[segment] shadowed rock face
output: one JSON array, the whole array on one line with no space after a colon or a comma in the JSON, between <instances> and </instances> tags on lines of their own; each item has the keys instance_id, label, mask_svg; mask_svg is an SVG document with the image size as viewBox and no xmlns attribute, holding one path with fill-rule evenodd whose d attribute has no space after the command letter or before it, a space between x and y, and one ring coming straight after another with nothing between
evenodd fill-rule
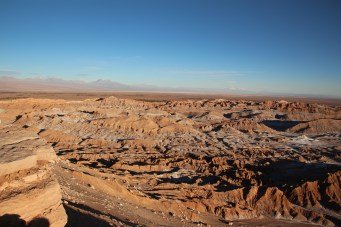
<instances>
[{"instance_id":1,"label":"shadowed rock face","mask_svg":"<svg viewBox=\"0 0 341 227\"><path fill-rule=\"evenodd\" d=\"M249 220L251 224L261 217L270 218L271 222L285 220L293 224L300 222L334 226L340 224L341 196L340 184L341 180L340 153L341 145L341 108L310 104L275 101L263 102L218 100L147 102L110 97L83 101L45 100L30 99L0 102L2 125L3 135L0 139L4 150L0 160L3 176L19 170L5 165L13 161L25 163L25 171L32 169L37 161L51 159L54 153L40 141L44 140L51 145L60 159L55 174L62 187L68 213L74 218L69 223L76 223L77 216L92 215L86 223L98 222L128 225L140 224L151 225L162 224L171 226L175 223L192 225L201 224L222 225L232 221ZM26 148L18 154L12 148L13 144ZM54 188L53 183L46 183L44 188ZM120 207L126 208L124 214L119 213ZM23 139L18 140L18 131Z\"/></svg>"}]
</instances>

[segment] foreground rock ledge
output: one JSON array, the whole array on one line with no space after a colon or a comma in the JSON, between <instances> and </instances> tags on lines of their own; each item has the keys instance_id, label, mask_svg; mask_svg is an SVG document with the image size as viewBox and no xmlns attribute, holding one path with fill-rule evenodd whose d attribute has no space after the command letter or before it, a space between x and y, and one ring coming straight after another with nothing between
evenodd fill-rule
<instances>
[{"instance_id":1,"label":"foreground rock ledge","mask_svg":"<svg viewBox=\"0 0 341 227\"><path fill-rule=\"evenodd\" d=\"M49 223L51 227L65 226L67 219L65 211L61 203L62 196L59 184L51 175L51 166L56 160L56 156L52 148L46 144L45 140L39 138L36 133L11 125L0 128L0 222L0 226L7 226L23 220L28 223L34 219L40 218L40 220L44 220Z\"/></svg>"}]
</instances>

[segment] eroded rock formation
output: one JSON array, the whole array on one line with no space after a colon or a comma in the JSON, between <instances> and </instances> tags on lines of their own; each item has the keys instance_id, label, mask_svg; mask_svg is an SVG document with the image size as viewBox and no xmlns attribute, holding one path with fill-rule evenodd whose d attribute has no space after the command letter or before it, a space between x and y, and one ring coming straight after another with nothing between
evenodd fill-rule
<instances>
[{"instance_id":1,"label":"eroded rock formation","mask_svg":"<svg viewBox=\"0 0 341 227\"><path fill-rule=\"evenodd\" d=\"M65 226L67 219L66 214L61 202L62 196L59 183L52 176L51 165L57 160L57 156L51 146L49 145L34 132L21 128L19 128L15 125L9 125L0 128L0 226L20 226L15 224L19 221L30 223L37 218L44 218L48 222L50 226ZM17 219L12 218L17 215Z\"/></svg>"},{"instance_id":2,"label":"eroded rock formation","mask_svg":"<svg viewBox=\"0 0 341 227\"><path fill-rule=\"evenodd\" d=\"M76 207L81 204L99 209L107 215L101 214L102 219L109 223L119 224L140 223L148 225L174 223L179 219L182 223L219 225L246 220L267 219L288 222L292 224L297 222L332 226L340 224L341 182L340 154L341 148L341 108L314 104L294 103L283 101L272 101L264 102L217 100L149 102L121 99L112 97L84 101L40 100L30 99L0 102L0 108L5 110L0 116L3 125L11 124L23 130L36 133L53 147L62 162L57 174L64 192L63 197L69 206ZM114 204L95 199L95 193L107 195L106 199L120 198L132 206L143 207L147 211L153 211L160 220L154 218L133 220L135 216L131 214L130 222L124 222L116 216ZM25 158L35 161L28 154ZM72 177L72 182L68 182L68 177Z\"/></svg>"}]
</instances>

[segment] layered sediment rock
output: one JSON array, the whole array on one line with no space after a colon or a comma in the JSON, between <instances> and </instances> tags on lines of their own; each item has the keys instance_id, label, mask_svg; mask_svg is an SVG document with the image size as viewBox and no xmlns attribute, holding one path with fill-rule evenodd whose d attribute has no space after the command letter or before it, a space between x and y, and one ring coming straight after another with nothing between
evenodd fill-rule
<instances>
[{"instance_id":1,"label":"layered sediment rock","mask_svg":"<svg viewBox=\"0 0 341 227\"><path fill-rule=\"evenodd\" d=\"M67 219L65 211L61 203L62 196L60 186L53 176L51 169L53 164L57 158L53 149L42 139L35 133L25 129L16 127L15 125L8 125L5 127L0 128L0 222L2 226L7 226L14 225L20 222L31 222L38 218L43 219L51 226L65 226Z\"/></svg>"}]
</instances>

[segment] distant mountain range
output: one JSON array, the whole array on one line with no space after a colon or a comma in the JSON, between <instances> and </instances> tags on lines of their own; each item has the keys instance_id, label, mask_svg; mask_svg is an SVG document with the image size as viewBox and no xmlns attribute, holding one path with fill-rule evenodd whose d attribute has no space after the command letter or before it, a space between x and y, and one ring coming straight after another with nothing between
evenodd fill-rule
<instances>
[{"instance_id":1,"label":"distant mountain range","mask_svg":"<svg viewBox=\"0 0 341 227\"><path fill-rule=\"evenodd\" d=\"M28 92L31 91L54 92L60 91L67 92L71 92L90 91L97 92L101 91L105 92L114 91L177 91L177 89L165 88L154 86L145 85L133 86L120 83L109 80L104 80L100 79L95 81L90 82L86 82L78 80L67 80L56 78L19 78L4 76L0 77L0 91L15 92L24 91Z\"/></svg>"},{"instance_id":2,"label":"distant mountain range","mask_svg":"<svg viewBox=\"0 0 341 227\"><path fill-rule=\"evenodd\" d=\"M13 92L31 92L35 91L44 92L99 92L122 91L135 91L166 92L183 92L218 93L241 93L237 90L229 89L212 90L208 89L180 88L175 88L163 87L148 85L129 85L109 80L104 80L100 79L95 81L86 82L79 80L66 80L58 78L42 78L38 77L34 78L19 78L7 76L2 76L0 79L0 91Z\"/></svg>"},{"instance_id":3,"label":"distant mountain range","mask_svg":"<svg viewBox=\"0 0 341 227\"><path fill-rule=\"evenodd\" d=\"M43 77L25 78L20 78L9 76L0 76L0 92L103 92L126 91L155 92L168 92L191 93L201 93L243 95L270 96L281 97L292 97L329 98L340 99L340 96L331 96L321 95L303 94L281 93L263 91L261 92L255 92L231 88L221 89L190 88L176 88L147 85L129 85L109 80L100 79L95 81L87 82L79 80L66 80L58 78L47 78Z\"/></svg>"}]
</instances>

